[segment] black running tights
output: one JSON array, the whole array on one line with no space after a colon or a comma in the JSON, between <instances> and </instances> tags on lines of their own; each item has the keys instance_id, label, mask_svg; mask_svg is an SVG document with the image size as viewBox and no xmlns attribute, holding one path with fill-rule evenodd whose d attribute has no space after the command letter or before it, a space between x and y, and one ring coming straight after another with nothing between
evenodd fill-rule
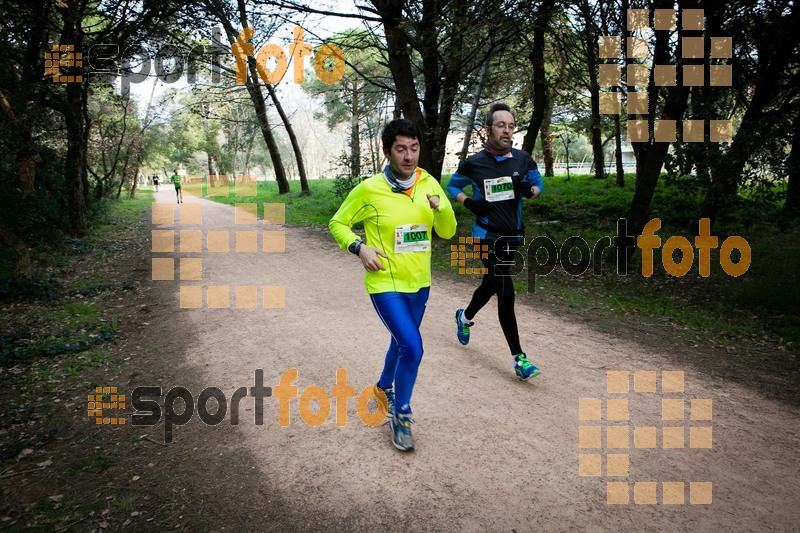
<instances>
[{"instance_id":1,"label":"black running tights","mask_svg":"<svg viewBox=\"0 0 800 533\"><path fill-rule=\"evenodd\" d=\"M516 247L498 243L495 250L489 252L488 258L480 259L489 272L483 276L480 286L476 289L468 306L465 311L465 318L471 320L486 305L493 295L498 295L498 316L501 327L512 355L516 355L522 353L514 307L515 303L515 291L513 283L513 278L510 274L510 264L514 259Z\"/></svg>"}]
</instances>

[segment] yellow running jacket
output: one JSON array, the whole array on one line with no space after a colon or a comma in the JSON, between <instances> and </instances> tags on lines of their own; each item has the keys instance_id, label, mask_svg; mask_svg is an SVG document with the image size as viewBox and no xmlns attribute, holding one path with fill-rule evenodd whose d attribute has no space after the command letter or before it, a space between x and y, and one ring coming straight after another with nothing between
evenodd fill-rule
<instances>
[{"instance_id":1,"label":"yellow running jacket","mask_svg":"<svg viewBox=\"0 0 800 533\"><path fill-rule=\"evenodd\" d=\"M416 184L407 191L394 191L381 173L363 181L351 191L329 223L329 228L341 249L345 250L360 237L351 230L354 223L363 222L366 235L365 244L383 251L388 258L378 257L386 270L365 273L365 286L369 294L388 292L413 293L430 285L431 234L434 227L441 238L448 239L455 235L456 221L452 206L440 185L428 172L418 167ZM431 209L427 198L428 194L439 197L439 209L435 211Z\"/></svg>"}]
</instances>

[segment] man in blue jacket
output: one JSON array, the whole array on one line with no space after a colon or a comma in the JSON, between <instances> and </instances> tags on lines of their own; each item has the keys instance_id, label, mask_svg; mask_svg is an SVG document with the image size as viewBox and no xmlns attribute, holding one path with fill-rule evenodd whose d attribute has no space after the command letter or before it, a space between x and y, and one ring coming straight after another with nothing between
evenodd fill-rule
<instances>
[{"instance_id":1,"label":"man in blue jacket","mask_svg":"<svg viewBox=\"0 0 800 533\"><path fill-rule=\"evenodd\" d=\"M463 161L450 179L447 190L454 199L475 214L476 218L472 228L472 236L489 245L488 257L480 260L488 270L466 309L456 309L457 337L463 346L469 343L470 328L477 313L486 305L493 295L497 295L499 322L514 360L516 376L525 381L542 372L529 361L521 347L514 308L515 292L510 271L517 248L523 243L524 229L522 222L522 197L536 199L543 190L542 177L530 154L512 147L512 136L516 127L514 117L508 105L499 102L491 106L486 116L485 128L487 141L483 150ZM462 189L472 186L471 198Z\"/></svg>"}]
</instances>

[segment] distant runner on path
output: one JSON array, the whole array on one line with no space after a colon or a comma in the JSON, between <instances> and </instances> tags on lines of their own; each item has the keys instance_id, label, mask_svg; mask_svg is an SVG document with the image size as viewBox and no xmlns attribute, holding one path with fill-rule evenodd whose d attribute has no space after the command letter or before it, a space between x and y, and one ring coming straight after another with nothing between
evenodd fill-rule
<instances>
[{"instance_id":1,"label":"distant runner on path","mask_svg":"<svg viewBox=\"0 0 800 533\"><path fill-rule=\"evenodd\" d=\"M177 203L182 203L182 199L181 178L178 173L178 169L174 169L174 173L169 180L175 185Z\"/></svg>"}]
</instances>

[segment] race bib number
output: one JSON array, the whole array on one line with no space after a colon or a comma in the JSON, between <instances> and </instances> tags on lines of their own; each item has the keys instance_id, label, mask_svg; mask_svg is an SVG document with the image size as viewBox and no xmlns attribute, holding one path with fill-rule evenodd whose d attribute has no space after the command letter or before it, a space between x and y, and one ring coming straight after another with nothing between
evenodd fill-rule
<instances>
[{"instance_id":1,"label":"race bib number","mask_svg":"<svg viewBox=\"0 0 800 533\"><path fill-rule=\"evenodd\" d=\"M412 225L406 225L398 227L395 232L395 253L418 252L430 251L430 240L428 234L428 225L414 224Z\"/></svg>"},{"instance_id":2,"label":"race bib number","mask_svg":"<svg viewBox=\"0 0 800 533\"><path fill-rule=\"evenodd\" d=\"M511 176L507 176L491 179L486 179L484 182L484 194L487 201L492 202L496 202L505 200L514 199L515 195L513 182Z\"/></svg>"}]
</instances>

